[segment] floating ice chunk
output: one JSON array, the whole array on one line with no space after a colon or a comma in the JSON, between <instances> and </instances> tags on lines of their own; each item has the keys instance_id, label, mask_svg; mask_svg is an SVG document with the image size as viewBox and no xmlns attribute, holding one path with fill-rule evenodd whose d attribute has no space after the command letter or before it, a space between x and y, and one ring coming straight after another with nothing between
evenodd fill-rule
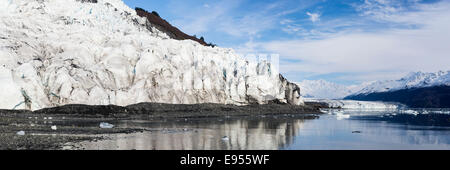
<instances>
[{"instance_id":1,"label":"floating ice chunk","mask_svg":"<svg viewBox=\"0 0 450 170\"><path fill-rule=\"evenodd\" d=\"M55 125L53 126L51 126L52 131L53 130L57 130L57 126Z\"/></svg>"},{"instance_id":2,"label":"floating ice chunk","mask_svg":"<svg viewBox=\"0 0 450 170\"><path fill-rule=\"evenodd\" d=\"M113 125L105 122L101 122L100 124L100 128L112 128L115 126Z\"/></svg>"},{"instance_id":3,"label":"floating ice chunk","mask_svg":"<svg viewBox=\"0 0 450 170\"><path fill-rule=\"evenodd\" d=\"M337 120L341 120L350 118L350 115L341 113L337 113L336 116L337 116Z\"/></svg>"},{"instance_id":4,"label":"floating ice chunk","mask_svg":"<svg viewBox=\"0 0 450 170\"><path fill-rule=\"evenodd\" d=\"M20 131L16 133L17 135L21 136L25 135L25 131Z\"/></svg>"},{"instance_id":5,"label":"floating ice chunk","mask_svg":"<svg viewBox=\"0 0 450 170\"><path fill-rule=\"evenodd\" d=\"M403 110L402 113L410 114L417 115L419 114L419 112L415 110Z\"/></svg>"},{"instance_id":6,"label":"floating ice chunk","mask_svg":"<svg viewBox=\"0 0 450 170\"><path fill-rule=\"evenodd\" d=\"M229 137L228 136L224 136L220 139L223 141L229 141Z\"/></svg>"},{"instance_id":7,"label":"floating ice chunk","mask_svg":"<svg viewBox=\"0 0 450 170\"><path fill-rule=\"evenodd\" d=\"M74 148L71 146L66 145L68 146L63 146L63 150L72 150Z\"/></svg>"}]
</instances>

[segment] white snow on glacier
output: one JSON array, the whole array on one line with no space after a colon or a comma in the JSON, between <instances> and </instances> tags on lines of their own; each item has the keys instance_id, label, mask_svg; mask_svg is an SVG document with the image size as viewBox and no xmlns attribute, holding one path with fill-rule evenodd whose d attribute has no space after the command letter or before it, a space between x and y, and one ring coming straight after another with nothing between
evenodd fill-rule
<instances>
[{"instance_id":1,"label":"white snow on glacier","mask_svg":"<svg viewBox=\"0 0 450 170\"><path fill-rule=\"evenodd\" d=\"M164 33L157 30L144 18L137 16L135 11L127 6L120 0L98 0L98 3L82 3L76 0L0 0L0 89L0 109L29 109L33 110L67 104L81 104L100 105L113 104L121 106L143 102L178 103L190 104L199 103L219 103L232 104L265 103L269 100L277 99L283 102L299 105L303 103L299 88L286 80L268 63L263 61L258 63L249 62L240 57L231 49L206 47L190 40L179 41L171 39Z\"/></svg>"}]
</instances>

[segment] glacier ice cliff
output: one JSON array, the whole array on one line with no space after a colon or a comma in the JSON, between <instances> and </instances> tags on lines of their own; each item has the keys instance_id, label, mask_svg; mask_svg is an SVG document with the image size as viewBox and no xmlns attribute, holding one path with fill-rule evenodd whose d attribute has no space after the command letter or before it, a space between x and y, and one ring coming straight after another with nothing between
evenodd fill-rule
<instances>
[{"instance_id":1,"label":"glacier ice cliff","mask_svg":"<svg viewBox=\"0 0 450 170\"><path fill-rule=\"evenodd\" d=\"M176 104L217 103L242 105L255 103L264 104L274 100L295 105L303 104L299 87L283 78L268 62L249 62L236 54L232 49L207 47L190 40L182 41L171 39L164 33L155 28L144 18L140 17L120 0L99 0L94 3L88 3L76 0L0 0L0 109L25 109L34 110L68 104L117 105L123 106L143 102L172 103Z\"/></svg>"}]
</instances>

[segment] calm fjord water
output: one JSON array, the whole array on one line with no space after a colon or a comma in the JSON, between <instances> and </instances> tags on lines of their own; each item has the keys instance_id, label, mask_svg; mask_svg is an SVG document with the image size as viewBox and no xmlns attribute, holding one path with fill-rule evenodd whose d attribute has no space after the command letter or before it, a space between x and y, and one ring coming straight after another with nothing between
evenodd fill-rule
<instances>
[{"instance_id":1,"label":"calm fjord water","mask_svg":"<svg viewBox=\"0 0 450 170\"><path fill-rule=\"evenodd\" d=\"M230 117L207 119L183 119L175 121L148 122L144 121L127 121L117 122L119 127L134 127L149 129L141 133L107 135L107 139L94 142L83 142L79 144L84 149L124 149L189 150L305 150L366 149L401 149L411 149L415 150L428 149L441 149L446 150L450 149L450 114L445 110L423 110L417 110L400 111L331 111L314 119L306 119L302 116L289 115L275 116L240 117L236 118Z\"/></svg>"}]
</instances>

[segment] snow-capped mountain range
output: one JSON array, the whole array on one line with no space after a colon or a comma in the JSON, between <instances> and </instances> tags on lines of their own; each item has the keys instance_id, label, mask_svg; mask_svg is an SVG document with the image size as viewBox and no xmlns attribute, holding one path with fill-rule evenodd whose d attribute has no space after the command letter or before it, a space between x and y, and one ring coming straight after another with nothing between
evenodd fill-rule
<instances>
[{"instance_id":1,"label":"snow-capped mountain range","mask_svg":"<svg viewBox=\"0 0 450 170\"><path fill-rule=\"evenodd\" d=\"M361 94L365 94L377 92L382 92L393 91L402 89L406 89L424 87L440 86L444 85L446 86L450 86L450 71L440 71L433 73L413 72L398 80L394 80L378 81L371 83L355 93L353 95Z\"/></svg>"},{"instance_id":2,"label":"snow-capped mountain range","mask_svg":"<svg viewBox=\"0 0 450 170\"><path fill-rule=\"evenodd\" d=\"M241 58L231 49L207 47L190 40L182 41L171 39L166 34L151 26L148 20L137 15L135 10L131 9L120 0L0 0L0 109L29 109L33 110L67 104L114 105L126 105L144 102L177 103L189 104L200 103L218 103L231 104L266 103L270 100L278 100L282 102L298 105L303 103L298 86L286 80L266 62L256 63L249 62Z\"/></svg>"},{"instance_id":3,"label":"snow-capped mountain range","mask_svg":"<svg viewBox=\"0 0 450 170\"><path fill-rule=\"evenodd\" d=\"M440 86L444 85L446 86L450 86L450 71L445 72L443 71L432 73L412 72L400 79L396 80L392 80L378 81L363 83L359 85L355 85L347 86L334 83L323 80L305 80L301 82L297 83L301 88L303 97L309 98L328 99L341 99L348 96L352 96L362 94L366 94L380 92L396 91L397 90L415 88L425 87Z\"/></svg>"},{"instance_id":4,"label":"snow-capped mountain range","mask_svg":"<svg viewBox=\"0 0 450 170\"><path fill-rule=\"evenodd\" d=\"M308 98L329 99L340 99L352 94L362 89L360 85L354 85L348 86L335 83L323 80L304 80L304 81L297 83L301 88L303 97Z\"/></svg>"}]
</instances>

